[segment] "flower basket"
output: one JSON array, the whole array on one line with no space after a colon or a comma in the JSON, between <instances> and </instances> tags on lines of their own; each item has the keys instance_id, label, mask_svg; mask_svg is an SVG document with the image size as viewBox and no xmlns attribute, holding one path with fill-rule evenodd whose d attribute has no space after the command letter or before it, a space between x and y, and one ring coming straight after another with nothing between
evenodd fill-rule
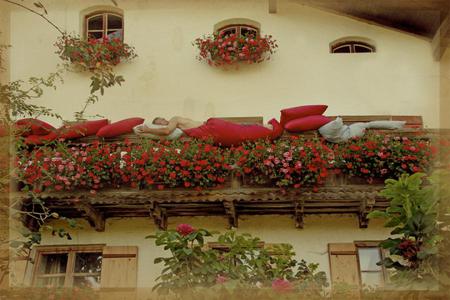
<instances>
[{"instance_id":1,"label":"flower basket","mask_svg":"<svg viewBox=\"0 0 450 300\"><path fill-rule=\"evenodd\" d=\"M128 45L118 38L111 39L107 37L100 39L94 39L84 40L79 37L70 35L60 36L55 44L58 50L56 52L63 61L69 62L78 69L94 72L95 70L107 68L117 65L122 61L127 60L131 60L137 56L134 50L134 48Z\"/></svg>"},{"instance_id":2,"label":"flower basket","mask_svg":"<svg viewBox=\"0 0 450 300\"><path fill-rule=\"evenodd\" d=\"M218 66L231 65L240 62L245 62L249 64L260 63L265 60L269 60L271 55L275 52L278 46L272 36L252 36L254 35L241 36L234 34L227 35L217 34L197 38L193 43L199 50L200 52L197 58L201 61L207 61L208 64L212 66Z\"/></svg>"}]
</instances>

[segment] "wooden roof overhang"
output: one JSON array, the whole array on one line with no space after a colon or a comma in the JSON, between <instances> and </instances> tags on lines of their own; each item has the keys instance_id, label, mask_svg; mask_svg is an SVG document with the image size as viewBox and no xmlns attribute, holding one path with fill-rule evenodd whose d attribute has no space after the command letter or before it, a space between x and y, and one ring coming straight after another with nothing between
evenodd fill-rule
<instances>
[{"instance_id":1,"label":"wooden roof overhang","mask_svg":"<svg viewBox=\"0 0 450 300\"><path fill-rule=\"evenodd\" d=\"M151 217L160 229L166 229L168 217L197 216L222 216L228 219L230 227L238 227L238 216L251 215L291 215L294 219L296 228L304 228L304 215L321 214L352 214L358 217L360 229L368 226L367 214L374 209L384 209L389 205L389 201L378 195L383 185L339 184L324 186L315 191L311 188L293 189L284 191L273 187L240 187L235 184L232 188L200 191L179 189L167 190L131 190L118 189L102 190L93 195L87 191L60 192L44 193L39 196L52 211L69 218L86 218L97 231L103 231L105 226L105 219L117 217ZM14 197L20 197L25 206L30 202L25 193L17 193ZM32 227L33 223L28 222L27 226Z\"/></svg>"},{"instance_id":2,"label":"wooden roof overhang","mask_svg":"<svg viewBox=\"0 0 450 300\"><path fill-rule=\"evenodd\" d=\"M373 0L369 1L357 0L292 0L292 2L352 18L357 20L414 35L418 37L423 38L431 42L433 53L436 60L440 60L450 43L450 1L446 0ZM278 11L278 0L268 0L269 13L276 13L283 14L282 6Z\"/></svg>"}]
</instances>

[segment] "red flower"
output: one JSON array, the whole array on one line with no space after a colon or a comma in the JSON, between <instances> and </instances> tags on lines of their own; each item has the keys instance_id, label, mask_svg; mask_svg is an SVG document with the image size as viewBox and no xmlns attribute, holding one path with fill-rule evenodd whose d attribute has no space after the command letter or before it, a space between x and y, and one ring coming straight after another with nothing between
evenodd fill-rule
<instances>
[{"instance_id":1,"label":"red flower","mask_svg":"<svg viewBox=\"0 0 450 300\"><path fill-rule=\"evenodd\" d=\"M293 291L294 287L292 283L287 280L283 279L277 279L272 282L272 289L277 292L283 293L287 293Z\"/></svg>"},{"instance_id":2,"label":"red flower","mask_svg":"<svg viewBox=\"0 0 450 300\"><path fill-rule=\"evenodd\" d=\"M220 275L217 275L216 280L216 284L222 284L226 282L227 280L228 282L228 277Z\"/></svg>"},{"instance_id":3,"label":"red flower","mask_svg":"<svg viewBox=\"0 0 450 300\"><path fill-rule=\"evenodd\" d=\"M187 224L179 224L176 228L176 230L180 235L185 236L186 236L192 233L193 232L195 232L195 230L191 225Z\"/></svg>"}]
</instances>

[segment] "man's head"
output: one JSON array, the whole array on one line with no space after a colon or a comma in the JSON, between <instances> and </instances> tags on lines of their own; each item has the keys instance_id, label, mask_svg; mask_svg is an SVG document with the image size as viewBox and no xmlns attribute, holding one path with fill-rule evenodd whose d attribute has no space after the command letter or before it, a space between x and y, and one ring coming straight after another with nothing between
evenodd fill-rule
<instances>
[{"instance_id":1,"label":"man's head","mask_svg":"<svg viewBox=\"0 0 450 300\"><path fill-rule=\"evenodd\" d=\"M169 123L169 121L164 118L160 117L156 117L152 122L152 124L158 125L162 125L167 126Z\"/></svg>"}]
</instances>

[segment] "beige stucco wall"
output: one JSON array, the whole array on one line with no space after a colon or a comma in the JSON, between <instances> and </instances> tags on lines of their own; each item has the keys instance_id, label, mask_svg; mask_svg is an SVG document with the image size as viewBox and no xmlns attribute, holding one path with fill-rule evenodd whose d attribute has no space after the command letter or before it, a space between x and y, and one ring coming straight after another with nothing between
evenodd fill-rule
<instances>
[{"instance_id":1,"label":"beige stucco wall","mask_svg":"<svg viewBox=\"0 0 450 300\"><path fill-rule=\"evenodd\" d=\"M316 262L320 264L320 269L326 272L329 278L329 265L327 249L327 244L334 242L349 242L367 240L382 240L389 236L389 229L383 228L381 220L372 220L367 229L359 229L356 216L341 216L305 216L305 229L296 229L293 220L287 216L262 216L254 217L244 216L240 217L238 232L242 233L246 232L259 237L267 243L290 243L294 248L298 259L304 259L309 262ZM105 232L95 232L83 219L78 222L84 229L78 230L68 229L72 237L71 241L52 236L48 232L43 235L42 245L59 244L86 244L129 245L138 246L138 287L152 287L156 278L162 270L162 264L154 265L153 261L157 257L166 255L162 249L155 246L153 240L145 239L145 236L155 233L156 227L151 219L141 218L127 219L107 219ZM192 217L188 218L172 217L169 220L169 228L174 228L181 223L188 223L197 228L204 228L211 230L223 232L227 227L227 220L223 217ZM54 224L57 228L59 224Z\"/></svg>"},{"instance_id":2,"label":"beige stucco wall","mask_svg":"<svg viewBox=\"0 0 450 300\"><path fill-rule=\"evenodd\" d=\"M267 1L259 0L213 0L131 1L118 1L125 15L125 40L136 47L139 58L130 64L119 66L117 72L124 75L126 81L123 87L110 89L99 103L91 107L88 112L92 114L99 113L113 120L134 116L144 117L182 115L202 120L210 116L245 116L262 115L265 119L278 116L281 108L305 104L324 103L329 104L328 114L378 114L423 115L425 124L430 127L439 127L439 63L433 61L429 42L423 39L296 4L286 0L279 0L278 13L269 15ZM249 18L261 23L263 33L272 34L278 41L280 48L271 61L259 65L243 66L226 70L212 68L196 60L197 50L190 44L195 38L212 31L216 22L235 17ZM53 43L58 34L38 17L17 8L11 15L12 79L44 74L53 70L59 61L54 52ZM49 91L40 103L53 107L65 117L71 119L74 111L79 110L89 91L88 74L67 74L65 84L55 92ZM71 32L80 32L80 11L94 5L107 5L111 1L91 0L80 1L58 0L42 0L49 12L49 18ZM362 36L376 41L377 54L329 55L329 43L344 36Z\"/></svg>"}]
</instances>

